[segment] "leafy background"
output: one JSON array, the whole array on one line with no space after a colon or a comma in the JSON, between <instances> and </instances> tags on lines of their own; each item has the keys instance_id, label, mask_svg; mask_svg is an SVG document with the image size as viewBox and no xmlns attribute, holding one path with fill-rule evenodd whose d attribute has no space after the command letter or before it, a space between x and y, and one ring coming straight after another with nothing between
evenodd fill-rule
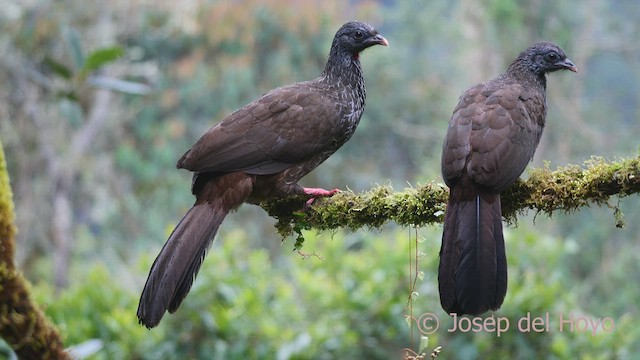
<instances>
[{"instance_id":1,"label":"leafy background","mask_svg":"<svg viewBox=\"0 0 640 360\"><path fill-rule=\"evenodd\" d=\"M176 159L212 124L271 88L315 77L323 67L333 34L342 23L356 18L372 23L392 44L367 50L362 57L368 91L367 108L355 136L334 156L302 181L305 185L365 190L378 183L392 183L397 189L431 181L438 181L441 140L458 95L467 87L501 73L513 57L535 40L552 40L562 46L581 72L552 74L548 82L548 125L532 166L578 164L595 155L611 159L638 155L640 83L639 8L635 1L585 1L435 0L421 5L393 0L367 1L218 0L214 1L1 1L0 19L0 136L5 147L15 197L19 234L17 259L41 304L63 333L66 343L87 359L262 358L289 359L402 358L406 347L418 351L419 329L405 321L417 242L419 271L410 313L416 318L429 311L440 318L440 328L429 336L428 352L442 345L441 358L488 358L627 359L640 352L639 308L640 248L637 199L631 197L604 207L548 217L530 214L506 230L510 288L504 306L496 314L510 319L513 327L499 337L490 332L446 332L452 321L439 306L436 273L441 228L406 229L390 224L379 230L305 234L304 256L292 251L294 240L277 238L272 220L260 208L246 205L226 220L192 290L180 310L150 332L136 323L135 309L148 269L172 228L192 204L189 173L175 170ZM596 319L608 317L616 322L612 331L558 331L559 315ZM513 324L528 313L535 317L550 313L550 332L522 333ZM626 228L616 230L612 207L625 213ZM0 357L12 357L4 345Z\"/></svg>"}]
</instances>

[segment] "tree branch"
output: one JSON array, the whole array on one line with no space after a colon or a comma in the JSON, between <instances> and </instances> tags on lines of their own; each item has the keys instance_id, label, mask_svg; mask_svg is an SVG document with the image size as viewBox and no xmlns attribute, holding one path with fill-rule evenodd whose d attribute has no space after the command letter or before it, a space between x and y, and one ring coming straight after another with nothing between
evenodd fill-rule
<instances>
[{"instance_id":1,"label":"tree branch","mask_svg":"<svg viewBox=\"0 0 640 360\"><path fill-rule=\"evenodd\" d=\"M270 201L260 204L269 214L278 220L276 227L282 236L297 234L304 229L328 230L342 228L354 230L364 227L379 227L390 220L402 225L423 226L442 222L448 196L448 191L445 185L433 182L398 192L394 192L391 186L380 186L366 192L357 194L349 191L342 192L330 198L317 200L314 205L303 210L305 199L295 197ZM527 180L519 180L501 196L503 215L508 222L513 222L518 214L522 214L530 209L550 215L554 212L561 210L569 212L584 206L606 204L611 196L616 195L622 197L640 192L640 157L609 162L597 156L585 162L583 166L571 165L552 171L547 167L531 170ZM618 226L623 226L621 219L617 218Z\"/></svg>"}]
</instances>

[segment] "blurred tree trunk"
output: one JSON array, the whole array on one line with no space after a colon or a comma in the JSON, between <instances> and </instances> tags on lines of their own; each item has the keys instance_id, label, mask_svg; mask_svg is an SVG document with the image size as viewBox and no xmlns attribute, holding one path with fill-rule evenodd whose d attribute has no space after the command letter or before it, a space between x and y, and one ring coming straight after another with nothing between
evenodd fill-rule
<instances>
[{"instance_id":1,"label":"blurred tree trunk","mask_svg":"<svg viewBox=\"0 0 640 360\"><path fill-rule=\"evenodd\" d=\"M69 266L73 250L77 222L73 219L78 213L78 200L83 194L82 173L93 169L92 158L98 138L103 135L114 104L113 91L94 88L88 84L85 78L61 79L41 73L40 66L17 50L9 53L1 63L8 77L9 88L13 89L10 101L12 122L9 126L16 138L11 140L20 151L15 151L16 177L22 179L44 177L48 181L37 184L23 182L16 184L15 190L22 203L28 203L32 206L23 206L19 218L20 224L25 229L22 236L27 237L30 232L47 241L35 247L50 256L53 262L53 274L56 291L68 285ZM100 37L93 46L104 47L114 44L114 27L110 12L106 10L101 12L95 27L100 29ZM104 78L112 74L106 69L100 73ZM70 91L74 96L67 98L63 95L65 91ZM22 248L28 257L35 251ZM18 254L18 263L28 260Z\"/></svg>"},{"instance_id":2,"label":"blurred tree trunk","mask_svg":"<svg viewBox=\"0 0 640 360\"><path fill-rule=\"evenodd\" d=\"M55 285L57 290L63 288L68 284L69 262L74 242L73 229L73 194L77 184L76 180L82 171L84 154L88 152L90 146L106 123L108 112L112 97L110 91L104 90L97 90L90 108L90 112L83 126L78 131L74 133L67 151L62 154L55 154L53 158L49 158L50 179L55 186L53 197L53 210L51 239L55 250L53 255L54 263ZM45 144L47 140L43 138L41 142ZM46 133L42 131L42 136L47 137Z\"/></svg>"},{"instance_id":3,"label":"blurred tree trunk","mask_svg":"<svg viewBox=\"0 0 640 360\"><path fill-rule=\"evenodd\" d=\"M70 187L69 182L63 179L58 187L58 189L54 195L53 206L52 233L52 241L55 246L55 251L53 255L54 263L54 283L57 292L67 286L68 282L69 264L72 242L72 223L71 219L72 215L70 196Z\"/></svg>"},{"instance_id":4,"label":"blurred tree trunk","mask_svg":"<svg viewBox=\"0 0 640 360\"><path fill-rule=\"evenodd\" d=\"M65 352L61 338L55 328L38 308L32 303L27 284L20 271L16 269L14 261L16 228L13 223L14 217L12 196L2 144L0 143L0 282L0 335L21 359L70 359L69 355Z\"/></svg>"},{"instance_id":5,"label":"blurred tree trunk","mask_svg":"<svg viewBox=\"0 0 640 360\"><path fill-rule=\"evenodd\" d=\"M464 46L459 47L462 53L458 58L461 63L460 69L474 69L467 72L467 80L469 84L479 83L489 78L502 71L499 51L492 51L487 49L495 49L495 43L491 41L491 37L489 33L490 25L492 20L489 15L485 6L480 2L473 0L461 0L459 4L460 10L459 14L460 18L460 31L464 40Z\"/></svg>"}]
</instances>

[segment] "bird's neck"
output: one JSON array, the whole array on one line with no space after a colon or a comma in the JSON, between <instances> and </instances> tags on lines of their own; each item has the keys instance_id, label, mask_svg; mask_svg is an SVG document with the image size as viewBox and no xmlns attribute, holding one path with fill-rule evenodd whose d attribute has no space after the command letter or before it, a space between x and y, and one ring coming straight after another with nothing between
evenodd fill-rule
<instances>
[{"instance_id":1,"label":"bird's neck","mask_svg":"<svg viewBox=\"0 0 640 360\"><path fill-rule=\"evenodd\" d=\"M515 61L508 67L507 74L515 79L520 82L524 82L532 85L537 87L544 93L546 90L546 77L544 73L539 73L531 70L529 66L525 62Z\"/></svg>"},{"instance_id":2,"label":"bird's neck","mask_svg":"<svg viewBox=\"0 0 640 360\"><path fill-rule=\"evenodd\" d=\"M365 90L363 73L358 54L340 53L332 49L328 60L321 76L322 80L331 83L340 83L345 86L351 87L362 99L364 101Z\"/></svg>"}]
</instances>

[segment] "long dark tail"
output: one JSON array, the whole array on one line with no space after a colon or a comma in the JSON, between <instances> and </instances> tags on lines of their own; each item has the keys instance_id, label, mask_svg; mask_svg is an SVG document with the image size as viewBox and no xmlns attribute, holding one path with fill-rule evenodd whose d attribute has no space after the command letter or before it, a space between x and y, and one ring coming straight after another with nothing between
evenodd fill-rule
<instances>
[{"instance_id":1,"label":"long dark tail","mask_svg":"<svg viewBox=\"0 0 640 360\"><path fill-rule=\"evenodd\" d=\"M490 310L497 310L501 305L506 294L507 284L507 266L502 226L500 199L499 194L478 194L467 200L461 200L453 187L446 210L438 276L441 305L447 313L478 315Z\"/></svg>"},{"instance_id":2,"label":"long dark tail","mask_svg":"<svg viewBox=\"0 0 640 360\"><path fill-rule=\"evenodd\" d=\"M221 223L229 212L243 203L251 193L252 187L251 177L241 173L233 173L216 177L211 177L198 187L196 202L179 223L170 236L152 266L140 299L137 315L140 323L149 328L155 327L160 321L167 309L171 314L176 311L189 291L215 235Z\"/></svg>"}]
</instances>

